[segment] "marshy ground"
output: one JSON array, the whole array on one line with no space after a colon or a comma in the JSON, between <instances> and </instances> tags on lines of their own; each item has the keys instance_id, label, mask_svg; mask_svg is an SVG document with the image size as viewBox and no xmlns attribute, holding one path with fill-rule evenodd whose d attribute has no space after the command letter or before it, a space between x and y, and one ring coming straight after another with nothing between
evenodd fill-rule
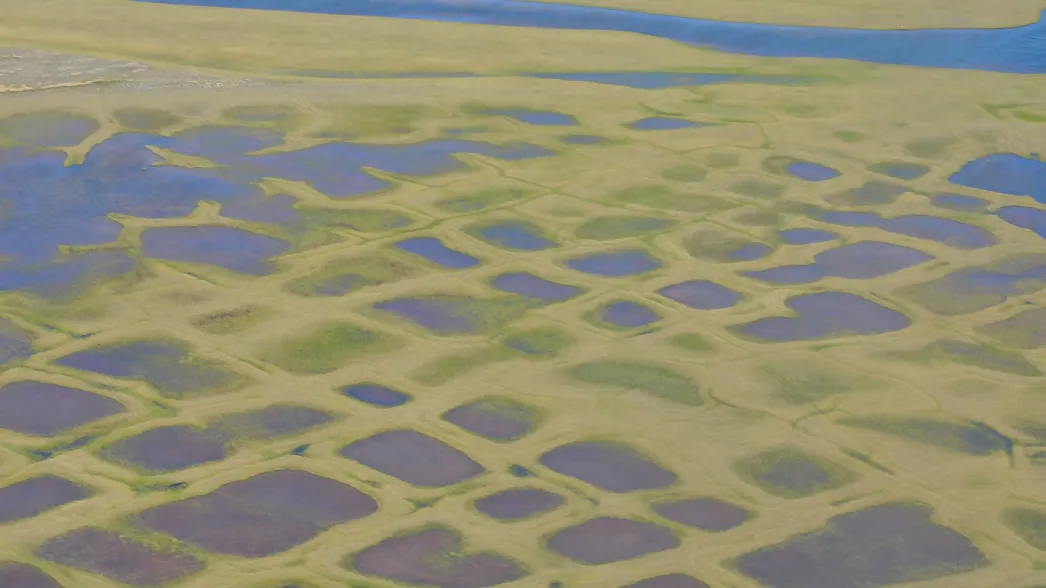
<instances>
[{"instance_id":1,"label":"marshy ground","mask_svg":"<svg viewBox=\"0 0 1046 588\"><path fill-rule=\"evenodd\" d=\"M725 55L638 35L144 5L114 1L1 0L0 46L0 145L0 586L17 588L140 586L272 588L393 587L866 588L901 584L928 588L1036 588L1046 585L1046 161L1046 82L1038 76ZM1026 23L1040 7L1015 6L969 26ZM958 24L920 21L936 10L930 1L911 13L913 26ZM91 23L129 33L90 36Z\"/></svg>"}]
</instances>

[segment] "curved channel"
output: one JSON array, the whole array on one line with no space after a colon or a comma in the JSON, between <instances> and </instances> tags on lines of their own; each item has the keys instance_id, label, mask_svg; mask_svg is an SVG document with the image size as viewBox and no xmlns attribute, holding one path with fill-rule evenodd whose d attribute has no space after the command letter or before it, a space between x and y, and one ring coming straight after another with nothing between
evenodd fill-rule
<instances>
[{"instance_id":1,"label":"curved channel","mask_svg":"<svg viewBox=\"0 0 1046 588\"><path fill-rule=\"evenodd\" d=\"M840 59L880 64L1032 74L1046 73L1046 10L1037 22L1018 27L990 29L925 29L879 30L793 26L728 22L572 5L539 3L514 0L135 0L165 4L305 12L554 29L623 31L654 36L729 53L771 57Z\"/></svg>"}]
</instances>

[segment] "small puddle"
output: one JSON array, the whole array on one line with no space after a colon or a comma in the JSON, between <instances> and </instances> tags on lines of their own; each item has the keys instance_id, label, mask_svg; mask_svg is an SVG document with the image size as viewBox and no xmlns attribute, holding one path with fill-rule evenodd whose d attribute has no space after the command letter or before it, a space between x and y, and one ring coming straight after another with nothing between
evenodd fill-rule
<instances>
[{"instance_id":1,"label":"small puddle","mask_svg":"<svg viewBox=\"0 0 1046 588\"><path fill-rule=\"evenodd\" d=\"M578 121L575 117L568 115L551 111L536 111L521 109L484 109L479 111L480 114L509 117L523 123L540 126L570 126L577 125Z\"/></svg>"},{"instance_id":2,"label":"small puddle","mask_svg":"<svg viewBox=\"0 0 1046 588\"><path fill-rule=\"evenodd\" d=\"M470 316L467 301L452 299L430 298L401 298L374 304L374 308L386 312L390 312L413 322L426 329L439 334L466 334L474 332L480 328L476 318Z\"/></svg>"},{"instance_id":3,"label":"small puddle","mask_svg":"<svg viewBox=\"0 0 1046 588\"><path fill-rule=\"evenodd\" d=\"M340 390L343 394L361 402L380 408L391 408L401 406L412 400L411 396L397 390L377 384L369 383L361 383L344 387Z\"/></svg>"},{"instance_id":4,"label":"small puddle","mask_svg":"<svg viewBox=\"0 0 1046 588\"><path fill-rule=\"evenodd\" d=\"M788 244L793 245L800 245L818 243L836 240L839 238L838 234L828 231L816 229L801 228L778 231L777 235Z\"/></svg>"},{"instance_id":5,"label":"small puddle","mask_svg":"<svg viewBox=\"0 0 1046 588\"><path fill-rule=\"evenodd\" d=\"M413 485L430 488L449 486L484 473L485 469L462 452L439 440L410 429L398 429L379 433L345 446L340 452L342 456Z\"/></svg>"},{"instance_id":6,"label":"small puddle","mask_svg":"<svg viewBox=\"0 0 1046 588\"><path fill-rule=\"evenodd\" d=\"M789 174L796 178L810 182L820 182L829 180L839 176L840 172L832 168L821 165L813 162L800 161L789 164L786 169Z\"/></svg>"},{"instance_id":7,"label":"small puddle","mask_svg":"<svg viewBox=\"0 0 1046 588\"><path fill-rule=\"evenodd\" d=\"M562 505L565 501L563 497L555 493L535 488L512 488L476 500L473 505L478 511L489 517L502 521L514 521L528 518L551 511Z\"/></svg>"},{"instance_id":8,"label":"small puddle","mask_svg":"<svg viewBox=\"0 0 1046 588\"><path fill-rule=\"evenodd\" d=\"M640 249L629 249L588 255L567 260L564 264L570 268L586 274L606 277L621 277L640 274L652 271L662 267L662 262L645 251Z\"/></svg>"},{"instance_id":9,"label":"small puddle","mask_svg":"<svg viewBox=\"0 0 1046 588\"><path fill-rule=\"evenodd\" d=\"M839 277L853 279L870 279L885 276L922 263L932 260L932 256L910 248L877 241L864 241L822 252L816 255L813 264L807 265L783 266L760 271L746 272L747 276L767 282L796 284L813 282L826 277Z\"/></svg>"},{"instance_id":10,"label":"small puddle","mask_svg":"<svg viewBox=\"0 0 1046 588\"><path fill-rule=\"evenodd\" d=\"M644 131L675 130L700 127L709 125L679 118L663 117L649 117L627 124L628 128Z\"/></svg>"},{"instance_id":11,"label":"small puddle","mask_svg":"<svg viewBox=\"0 0 1046 588\"><path fill-rule=\"evenodd\" d=\"M124 412L126 408L120 403L107 397L83 390L44 382L26 380L13 382L0 387L0 428L11 430L22 434L38 436L54 436L98 420Z\"/></svg>"},{"instance_id":12,"label":"small puddle","mask_svg":"<svg viewBox=\"0 0 1046 588\"><path fill-rule=\"evenodd\" d=\"M998 209L996 213L1002 220L1016 227L1033 231L1040 236L1046 238L1046 210L1034 208L1018 206L1006 206Z\"/></svg>"},{"instance_id":13,"label":"small puddle","mask_svg":"<svg viewBox=\"0 0 1046 588\"><path fill-rule=\"evenodd\" d=\"M557 247L558 244L544 237L540 228L531 223L516 221L502 221L490 225L475 229L475 233L486 241L500 247L523 251L537 251Z\"/></svg>"},{"instance_id":14,"label":"small puddle","mask_svg":"<svg viewBox=\"0 0 1046 588\"><path fill-rule=\"evenodd\" d=\"M527 572L516 562L493 551L470 552L466 550L463 538L457 531L443 525L431 525L418 529L413 529L384 540L355 554L344 565L365 575L383 578L399 584L434 586L444 588L468 588L489 587L515 581L527 576Z\"/></svg>"},{"instance_id":15,"label":"small puddle","mask_svg":"<svg viewBox=\"0 0 1046 588\"><path fill-rule=\"evenodd\" d=\"M981 198L966 195L945 193L935 195L931 197L931 204L939 208L955 211L964 212L971 212L982 211L988 207L988 201Z\"/></svg>"},{"instance_id":16,"label":"small puddle","mask_svg":"<svg viewBox=\"0 0 1046 588\"><path fill-rule=\"evenodd\" d=\"M599 565L633 559L646 555L679 547L681 542L668 528L649 522L613 517L599 517L562 530L549 537L547 541L548 548L576 562L587 565Z\"/></svg>"},{"instance_id":17,"label":"small puddle","mask_svg":"<svg viewBox=\"0 0 1046 588\"><path fill-rule=\"evenodd\" d=\"M597 311L597 318L602 322L622 328L636 328L646 326L656 322L661 318L656 312L641 304L629 301L617 301L606 305Z\"/></svg>"},{"instance_id":18,"label":"small puddle","mask_svg":"<svg viewBox=\"0 0 1046 588\"><path fill-rule=\"evenodd\" d=\"M753 513L739 506L719 499L706 497L660 502L653 505L653 509L659 516L690 527L708 532L723 532L734 528L744 523L752 517Z\"/></svg>"},{"instance_id":19,"label":"small puddle","mask_svg":"<svg viewBox=\"0 0 1046 588\"><path fill-rule=\"evenodd\" d=\"M491 281L491 285L496 289L528 298L536 299L548 302L561 302L577 296L582 293L582 289L574 286L553 282L529 273L521 272L501 274Z\"/></svg>"},{"instance_id":20,"label":"small puddle","mask_svg":"<svg viewBox=\"0 0 1046 588\"><path fill-rule=\"evenodd\" d=\"M172 472L211 462L219 461L227 457L225 440L198 427L186 426L170 426L156 428L114 443L103 450L104 457L114 461L127 463L150 472Z\"/></svg>"},{"instance_id":21,"label":"small puddle","mask_svg":"<svg viewBox=\"0 0 1046 588\"><path fill-rule=\"evenodd\" d=\"M728 253L731 260L736 261L752 261L764 258L772 253L773 249L766 245L758 243L753 243L748 245L743 246Z\"/></svg>"},{"instance_id":22,"label":"small puddle","mask_svg":"<svg viewBox=\"0 0 1046 588\"><path fill-rule=\"evenodd\" d=\"M941 242L962 249L978 249L994 245L999 242L992 233L978 227L948 219L925 215L907 215L884 220L880 227L887 231L912 237Z\"/></svg>"},{"instance_id":23,"label":"small puddle","mask_svg":"<svg viewBox=\"0 0 1046 588\"><path fill-rule=\"evenodd\" d=\"M404 251L424 258L431 262L449 269L463 269L477 266L480 263L478 259L462 252L447 247L440 239L433 237L418 237L403 240L394 244L397 248Z\"/></svg>"},{"instance_id":24,"label":"small puddle","mask_svg":"<svg viewBox=\"0 0 1046 588\"><path fill-rule=\"evenodd\" d=\"M666 286L658 290L658 294L688 307L701 310L711 310L728 308L740 302L742 298L741 294L717 283L705 280L694 280Z\"/></svg>"},{"instance_id":25,"label":"small puddle","mask_svg":"<svg viewBox=\"0 0 1046 588\"><path fill-rule=\"evenodd\" d=\"M769 341L790 341L819 339L831 337L880 334L905 329L912 323L905 315L855 295L841 292L823 292L811 294L797 295L789 298L786 304L796 316L763 318L734 328L744 335Z\"/></svg>"},{"instance_id":26,"label":"small puddle","mask_svg":"<svg viewBox=\"0 0 1046 588\"><path fill-rule=\"evenodd\" d=\"M162 227L146 229L141 235L142 252L147 257L170 261L209 264L245 274L260 276L270 273L275 268L268 260L287 251L291 245L285 241L231 227L213 226L197 226L193 227Z\"/></svg>"},{"instance_id":27,"label":"small puddle","mask_svg":"<svg viewBox=\"0 0 1046 588\"><path fill-rule=\"evenodd\" d=\"M88 498L93 492L61 477L44 474L0 488L0 525L33 517L59 506Z\"/></svg>"},{"instance_id":28,"label":"small puddle","mask_svg":"<svg viewBox=\"0 0 1046 588\"><path fill-rule=\"evenodd\" d=\"M541 419L540 414L535 408L506 397L493 396L480 399L451 409L440 415L442 419L474 434L496 442L505 442L518 440L532 432Z\"/></svg>"},{"instance_id":29,"label":"small puddle","mask_svg":"<svg viewBox=\"0 0 1046 588\"><path fill-rule=\"evenodd\" d=\"M934 520L932 509L924 505L895 502L877 505L834 516L820 529L790 538L778 544L758 549L737 558L733 565L743 574L771 588L830 585L842 588L877 587L906 583L913 577L928 581L947 577L987 566L990 561L966 537Z\"/></svg>"},{"instance_id":30,"label":"small puddle","mask_svg":"<svg viewBox=\"0 0 1046 588\"><path fill-rule=\"evenodd\" d=\"M992 246L998 243L998 239L991 233L985 229L961 222L928 215L907 215L890 218L883 218L876 213L870 212L835 211L820 211L813 214L814 218L828 223L854 227L876 227L889 232L916 238L935 241L961 249L978 249Z\"/></svg>"},{"instance_id":31,"label":"small puddle","mask_svg":"<svg viewBox=\"0 0 1046 588\"><path fill-rule=\"evenodd\" d=\"M589 145L600 144L608 142L607 138L601 136L591 135L569 135L559 138L564 143L574 145Z\"/></svg>"},{"instance_id":32,"label":"small puddle","mask_svg":"<svg viewBox=\"0 0 1046 588\"><path fill-rule=\"evenodd\" d=\"M119 342L75 352L57 359L57 364L74 369L102 374L110 377L144 379L167 396L179 397L212 389L225 388L237 382L238 378L217 362L194 357L185 345L164 339L151 339L126 342Z\"/></svg>"},{"instance_id":33,"label":"small puddle","mask_svg":"<svg viewBox=\"0 0 1046 588\"><path fill-rule=\"evenodd\" d=\"M987 156L967 163L948 179L954 184L1003 194L1019 196L1029 196L1041 203L1046 203L1046 162L1037 159L1027 158L1011 153L1001 153Z\"/></svg>"},{"instance_id":34,"label":"small puddle","mask_svg":"<svg viewBox=\"0 0 1046 588\"><path fill-rule=\"evenodd\" d=\"M391 187L390 183L366 173L363 168L371 168L394 174L423 177L466 169L466 164L453 156L466 153L481 155L509 161L551 156L554 152L534 144L518 143L499 145L461 139L435 139L412 144L394 145L333 142L295 151L250 155L243 149L265 144L264 140L256 139L249 145L240 145L236 148L220 148L208 140L201 140L199 131L193 131L188 138L180 135L154 143L180 153L201 156L226 166L230 172L242 182L255 182L267 176L308 183L319 191L333 198L343 198L376 192ZM225 137L225 143L234 142ZM221 131L223 136L229 131ZM243 137L236 138L245 142Z\"/></svg>"},{"instance_id":35,"label":"small puddle","mask_svg":"<svg viewBox=\"0 0 1046 588\"><path fill-rule=\"evenodd\" d=\"M579 441L557 447L543 454L539 459L542 465L560 474L578 479L608 492L626 493L665 488L677 482L676 474L663 468L628 445L622 443L598 441Z\"/></svg>"}]
</instances>

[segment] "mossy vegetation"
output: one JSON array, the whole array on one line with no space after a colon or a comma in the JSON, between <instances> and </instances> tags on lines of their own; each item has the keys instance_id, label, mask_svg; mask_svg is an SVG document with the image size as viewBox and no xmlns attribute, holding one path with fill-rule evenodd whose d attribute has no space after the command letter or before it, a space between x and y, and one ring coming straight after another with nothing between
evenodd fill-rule
<instances>
[{"instance_id":1,"label":"mossy vegetation","mask_svg":"<svg viewBox=\"0 0 1046 588\"><path fill-rule=\"evenodd\" d=\"M978 456L1011 451L1012 441L991 428L980 423L950 421L942 417L932 417L892 415L884 415L876 417L845 417L837 421L843 425L878 432L964 454Z\"/></svg>"},{"instance_id":2,"label":"mossy vegetation","mask_svg":"<svg viewBox=\"0 0 1046 588\"><path fill-rule=\"evenodd\" d=\"M192 320L192 325L202 331L212 334L223 335L242 332L263 322L274 313L271 309L257 306L246 305L198 316Z\"/></svg>"},{"instance_id":3,"label":"mossy vegetation","mask_svg":"<svg viewBox=\"0 0 1046 588\"><path fill-rule=\"evenodd\" d=\"M300 209L307 224L312 227L331 229L344 229L364 233L376 233L409 227L413 222L412 218L401 212L384 209L358 208L314 208L310 207Z\"/></svg>"},{"instance_id":4,"label":"mossy vegetation","mask_svg":"<svg viewBox=\"0 0 1046 588\"><path fill-rule=\"evenodd\" d=\"M704 336L698 333L688 332L686 333L681 333L671 336L666 339L666 343L671 346L690 352L701 353L709 353L715 351L715 346Z\"/></svg>"},{"instance_id":5,"label":"mossy vegetation","mask_svg":"<svg viewBox=\"0 0 1046 588\"><path fill-rule=\"evenodd\" d=\"M1046 551L1046 511L1029 508L1009 508L1004 511L1001 518L1002 522L1027 543L1038 550Z\"/></svg>"},{"instance_id":6,"label":"mossy vegetation","mask_svg":"<svg viewBox=\"0 0 1046 588\"><path fill-rule=\"evenodd\" d=\"M287 371L304 374L314 374L330 372L341 367L351 361L375 353L391 351L398 346L398 341L389 335L348 323L334 323L303 334L293 335L270 345L261 352L261 358Z\"/></svg>"},{"instance_id":7,"label":"mossy vegetation","mask_svg":"<svg viewBox=\"0 0 1046 588\"><path fill-rule=\"evenodd\" d=\"M638 237L665 230L676 224L673 220L651 216L631 215L609 215L590 218L573 230L574 236L580 239L599 241L605 241Z\"/></svg>"},{"instance_id":8,"label":"mossy vegetation","mask_svg":"<svg viewBox=\"0 0 1046 588\"><path fill-rule=\"evenodd\" d=\"M535 328L508 335L502 339L502 345L511 350L527 357L543 359L550 359L562 354L573 344L574 338L564 330L553 328Z\"/></svg>"},{"instance_id":9,"label":"mossy vegetation","mask_svg":"<svg viewBox=\"0 0 1046 588\"><path fill-rule=\"evenodd\" d=\"M768 493L781 498L792 499L803 498L840 488L857 480L856 474L836 462L807 452L792 446L780 446L738 459L733 464L733 469L739 476Z\"/></svg>"},{"instance_id":10,"label":"mossy vegetation","mask_svg":"<svg viewBox=\"0 0 1046 588\"><path fill-rule=\"evenodd\" d=\"M417 275L420 271L417 267L389 256L376 254L331 260L318 269L304 276L290 280L284 284L284 289L295 294L305 296L341 296L362 288L390 283Z\"/></svg>"},{"instance_id":11,"label":"mossy vegetation","mask_svg":"<svg viewBox=\"0 0 1046 588\"><path fill-rule=\"evenodd\" d=\"M1040 369L1018 352L1000 349L990 345L948 339L933 342L913 352L889 352L885 354L891 357L911 361L936 362L945 361L969 365L983 369L1031 377L1043 375Z\"/></svg>"},{"instance_id":12,"label":"mossy vegetation","mask_svg":"<svg viewBox=\"0 0 1046 588\"><path fill-rule=\"evenodd\" d=\"M686 376L668 368L652 363L618 360L584 362L568 369L567 374L577 380L591 384L640 391L655 397L688 406L698 406L704 403L697 382Z\"/></svg>"},{"instance_id":13,"label":"mossy vegetation","mask_svg":"<svg viewBox=\"0 0 1046 588\"><path fill-rule=\"evenodd\" d=\"M473 193L441 199L436 203L436 207L446 212L461 214L476 212L519 201L530 194L527 190L520 188L495 188L493 189L480 190Z\"/></svg>"}]
</instances>

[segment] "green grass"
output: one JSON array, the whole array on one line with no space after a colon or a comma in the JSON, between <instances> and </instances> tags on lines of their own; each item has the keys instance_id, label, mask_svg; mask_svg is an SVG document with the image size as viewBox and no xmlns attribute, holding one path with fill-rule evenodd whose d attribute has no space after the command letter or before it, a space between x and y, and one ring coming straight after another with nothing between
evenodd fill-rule
<instances>
[{"instance_id":1,"label":"green grass","mask_svg":"<svg viewBox=\"0 0 1046 588\"><path fill-rule=\"evenodd\" d=\"M1046 551L1046 512L1027 508L1011 508L1004 511L1001 521L1016 534L1027 543L1038 550Z\"/></svg>"},{"instance_id":2,"label":"green grass","mask_svg":"<svg viewBox=\"0 0 1046 588\"><path fill-rule=\"evenodd\" d=\"M799 499L842 487L856 480L856 475L848 469L832 461L790 446L782 446L773 448L735 460L732 467L736 474L769 494L786 499Z\"/></svg>"},{"instance_id":3,"label":"green grass","mask_svg":"<svg viewBox=\"0 0 1046 588\"><path fill-rule=\"evenodd\" d=\"M513 352L532 358L551 359L565 352L574 342L574 338L563 330L551 328L535 328L506 336L502 340L502 345Z\"/></svg>"},{"instance_id":4,"label":"green grass","mask_svg":"<svg viewBox=\"0 0 1046 588\"><path fill-rule=\"evenodd\" d=\"M1008 451L1011 444L1009 440L987 426L976 423L960 422L952 422L939 418L912 416L881 416L877 417L844 417L837 422L843 425L883 433L922 443L954 452L970 455L979 456Z\"/></svg>"},{"instance_id":5,"label":"green grass","mask_svg":"<svg viewBox=\"0 0 1046 588\"><path fill-rule=\"evenodd\" d=\"M729 191L739 195L762 200L775 200L779 198L784 194L785 188L783 185L765 180L753 178L746 178L735 182L728 187Z\"/></svg>"},{"instance_id":6,"label":"green grass","mask_svg":"<svg viewBox=\"0 0 1046 588\"><path fill-rule=\"evenodd\" d=\"M789 404L798 405L821 401L836 395L852 391L853 383L836 374L825 372L799 369L795 371L786 371L782 369L768 369L763 370L763 375L772 383L774 396Z\"/></svg>"},{"instance_id":7,"label":"green grass","mask_svg":"<svg viewBox=\"0 0 1046 588\"><path fill-rule=\"evenodd\" d=\"M442 199L435 204L437 208L446 212L461 214L475 212L507 204L521 200L529 193L525 190L517 188L499 188L495 189L482 190L472 194Z\"/></svg>"},{"instance_id":8,"label":"green grass","mask_svg":"<svg viewBox=\"0 0 1046 588\"><path fill-rule=\"evenodd\" d=\"M238 122L259 124L276 123L299 116L299 111L293 107L288 105L271 104L253 105L247 104L230 107L223 111L223 116Z\"/></svg>"},{"instance_id":9,"label":"green grass","mask_svg":"<svg viewBox=\"0 0 1046 588\"><path fill-rule=\"evenodd\" d=\"M673 220L649 216L629 215L610 215L591 218L575 229L572 234L577 238L596 241L605 241L629 238L633 238L668 229L677 223Z\"/></svg>"},{"instance_id":10,"label":"green grass","mask_svg":"<svg viewBox=\"0 0 1046 588\"><path fill-rule=\"evenodd\" d=\"M688 212L698 212L707 213L729 209L736 205L711 196L679 191L663 186L651 184L635 186L617 191L608 196L611 201L620 204L629 204L642 206L650 208Z\"/></svg>"},{"instance_id":11,"label":"green grass","mask_svg":"<svg viewBox=\"0 0 1046 588\"><path fill-rule=\"evenodd\" d=\"M323 295L328 296L345 294L366 287L390 283L416 275L418 271L416 267L387 256L369 255L331 261L310 274L285 282L284 290L303 296L312 296Z\"/></svg>"},{"instance_id":12,"label":"green grass","mask_svg":"<svg viewBox=\"0 0 1046 588\"><path fill-rule=\"evenodd\" d=\"M440 317L435 326L428 330L438 335L458 335L466 332L470 334L492 334L500 331L532 309L543 306L544 302L510 295L488 298L481 298L444 294L438 294L425 297L412 297L395 299L386 302L410 302L424 308L424 312ZM419 324L412 319L381 307L382 303L375 303L375 309L386 316L390 314L413 324Z\"/></svg>"},{"instance_id":13,"label":"green grass","mask_svg":"<svg viewBox=\"0 0 1046 588\"><path fill-rule=\"evenodd\" d=\"M934 159L942 157L946 152L948 148L957 141L951 137L929 137L908 142L904 145L904 149L907 154L917 157L927 159Z\"/></svg>"},{"instance_id":14,"label":"green grass","mask_svg":"<svg viewBox=\"0 0 1046 588\"><path fill-rule=\"evenodd\" d=\"M344 137L350 137L357 140L388 135L398 135L410 133L421 128L424 121L429 120L442 114L438 110L420 105L372 105L347 104L343 105L329 105L324 109L331 115L331 122L322 130L326 134Z\"/></svg>"},{"instance_id":15,"label":"green grass","mask_svg":"<svg viewBox=\"0 0 1046 588\"><path fill-rule=\"evenodd\" d=\"M470 372L481 367L509 359L513 356L504 349L494 348L488 348L469 352L442 356L425 364L409 374L409 378L419 383L430 386L438 386L465 375Z\"/></svg>"},{"instance_id":16,"label":"green grass","mask_svg":"<svg viewBox=\"0 0 1046 588\"><path fill-rule=\"evenodd\" d=\"M398 347L397 341L386 335L348 323L338 323L323 327L306 334L290 337L272 345L261 354L262 359L290 372L302 374L313 374L326 373L337 369L351 361L372 353L390 351Z\"/></svg>"},{"instance_id":17,"label":"green grass","mask_svg":"<svg viewBox=\"0 0 1046 588\"><path fill-rule=\"evenodd\" d=\"M119 109L113 112L113 116L118 124L129 130L154 132L164 129L180 122L182 118L167 111L152 108L138 107L129 107Z\"/></svg>"},{"instance_id":18,"label":"green grass","mask_svg":"<svg viewBox=\"0 0 1046 588\"><path fill-rule=\"evenodd\" d=\"M955 340L939 340L915 351L900 352L900 351L885 353L889 357L911 361L932 362L946 361L960 363L984 369L1018 375L1034 377L1043 375L1040 370L1020 353L996 348L985 344L971 343Z\"/></svg>"},{"instance_id":19,"label":"green grass","mask_svg":"<svg viewBox=\"0 0 1046 588\"><path fill-rule=\"evenodd\" d=\"M229 310L212 313L196 317L191 323L194 327L207 333L221 335L241 332L255 326L266 319L272 313L269 309L253 306L241 306Z\"/></svg>"},{"instance_id":20,"label":"green grass","mask_svg":"<svg viewBox=\"0 0 1046 588\"><path fill-rule=\"evenodd\" d=\"M414 221L409 216L396 211L381 209L367 209L363 208L345 209L301 208L301 212L310 228L347 229L363 233L377 233L410 227Z\"/></svg>"},{"instance_id":21,"label":"green grass","mask_svg":"<svg viewBox=\"0 0 1046 588\"><path fill-rule=\"evenodd\" d=\"M575 379L592 384L640 391L662 399L689 406L697 406L704 403L697 383L690 378L672 370L655 364L622 360L618 361L597 361L578 364L568 370L568 375Z\"/></svg>"},{"instance_id":22,"label":"green grass","mask_svg":"<svg viewBox=\"0 0 1046 588\"><path fill-rule=\"evenodd\" d=\"M726 262L735 261L731 254L744 247L758 243L745 238L733 235L718 229L703 229L696 231L687 238L684 244L686 251L695 258L718 262Z\"/></svg>"},{"instance_id":23,"label":"green grass","mask_svg":"<svg viewBox=\"0 0 1046 588\"><path fill-rule=\"evenodd\" d=\"M1037 308L1021 312L1005 320L976 327L977 331L995 339L1008 346L1020 349L1033 349L1046 345L1046 309Z\"/></svg>"},{"instance_id":24,"label":"green grass","mask_svg":"<svg viewBox=\"0 0 1046 588\"><path fill-rule=\"evenodd\" d=\"M531 235L537 238L546 240L552 242L543 228L533 222L516 219L509 220L505 219L499 219L497 220L480 222L471 224L465 228L465 232L477 239L481 240L494 246L510 250L515 250L504 239L494 238L482 235L481 231L502 225L510 224Z\"/></svg>"},{"instance_id":25,"label":"green grass","mask_svg":"<svg viewBox=\"0 0 1046 588\"><path fill-rule=\"evenodd\" d=\"M1013 111L1013 116L1019 120L1027 122L1040 123L1046 122L1046 114L1035 112L1017 110Z\"/></svg>"},{"instance_id":26,"label":"green grass","mask_svg":"<svg viewBox=\"0 0 1046 588\"><path fill-rule=\"evenodd\" d=\"M667 180L686 183L699 182L707 177L708 170L696 164L682 164L670 167L662 171L661 177Z\"/></svg>"},{"instance_id":27,"label":"green grass","mask_svg":"<svg viewBox=\"0 0 1046 588\"><path fill-rule=\"evenodd\" d=\"M667 338L666 343L674 347L691 352L704 353L708 353L714 351L714 346L704 337L697 333L680 333Z\"/></svg>"}]
</instances>

